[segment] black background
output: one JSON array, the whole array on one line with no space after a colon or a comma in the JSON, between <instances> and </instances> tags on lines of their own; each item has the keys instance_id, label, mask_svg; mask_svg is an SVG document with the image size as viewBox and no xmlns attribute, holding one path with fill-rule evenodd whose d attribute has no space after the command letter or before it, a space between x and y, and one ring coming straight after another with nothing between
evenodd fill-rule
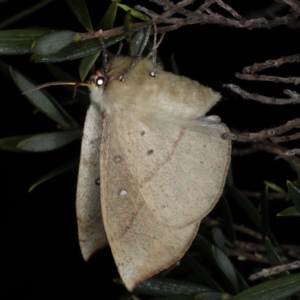
<instances>
[{"instance_id":1,"label":"black background","mask_svg":"<svg viewBox=\"0 0 300 300\"><path fill-rule=\"evenodd\" d=\"M96 254L89 263L83 263L77 240L75 208L76 172L65 173L39 186L33 192L28 193L29 186L47 172L60 165L68 159L79 155L80 145L79 141L58 150L47 153L22 153L0 152L1 196L0 202L1 256L1 275L8 300L17 296L29 299L52 299L58 296L66 296L103 297L106 291L110 292L108 299L116 299L125 289L112 283L112 279L119 276L108 248ZM225 83L232 83L240 85L250 92L276 97L284 97L282 90L286 88L297 90L296 86L270 83L243 82L235 78L235 72L241 72L243 67L267 60L299 53L299 30L285 26L281 26L270 29L239 29L215 25L190 25L168 33L159 49L159 53L166 69L171 71L170 56L173 52L181 74L196 80L222 93L224 99L210 112L220 116L228 126L243 131L256 131L281 125L298 116L297 105L279 106L271 106L243 99L221 87ZM0 122L1 138L16 135L56 131L56 124L41 114L32 114L34 109L20 93L11 80L1 75L1 99ZM232 157L232 171L236 187L253 191L262 190L264 180L274 182L285 188L286 180L296 180L296 174L287 163L281 160L274 160L274 156L263 152L244 157ZM55 29L67 29L80 32L85 32L64 1L55 1L43 9L12 25L8 29L35 27L47 27ZM53 80L43 64L30 62L30 56L1 56L2 61L13 66L40 83ZM295 238L289 231L296 221L289 219L277 219L275 214L288 205L282 201L273 201L271 205L271 225L282 243L296 243ZM37 2L31 1L12 0L0 5L0 21ZM267 7L273 1L244 1L226 1L245 17L249 12ZM87 1L93 24L97 26L110 1ZM284 76L299 76L299 68L297 64L291 64L277 69L270 69L263 73ZM78 60L58 64L78 78ZM69 111L79 123L83 124L85 111L80 107L71 107ZM141 0L139 4L160 12L160 7ZM59 100L63 96L60 87L49 91ZM121 26L124 14L120 10L115 26ZM234 221L239 224L245 222L242 215L234 216ZM248 145L233 143L233 147L241 148ZM139 1L123 1L130 6ZM290 148L297 147L297 142L286 145ZM224 15L229 16L226 12L220 10Z\"/></svg>"}]
</instances>

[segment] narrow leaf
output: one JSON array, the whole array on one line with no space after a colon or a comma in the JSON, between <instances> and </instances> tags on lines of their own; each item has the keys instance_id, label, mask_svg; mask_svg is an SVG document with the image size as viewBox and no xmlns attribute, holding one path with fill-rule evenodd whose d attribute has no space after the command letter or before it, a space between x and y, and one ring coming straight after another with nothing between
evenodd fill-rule
<instances>
[{"instance_id":1,"label":"narrow leaf","mask_svg":"<svg viewBox=\"0 0 300 300\"><path fill-rule=\"evenodd\" d=\"M279 193L284 194L287 192L282 188L276 184L271 182L265 181L264 180L264 184L270 188L271 189Z\"/></svg>"},{"instance_id":2,"label":"narrow leaf","mask_svg":"<svg viewBox=\"0 0 300 300\"><path fill-rule=\"evenodd\" d=\"M29 138L32 135L23 135L21 136L16 136L8 137L1 139L0 140L0 149L3 150L15 152L24 152L26 151L18 148L17 149L17 145L22 141L25 139Z\"/></svg>"},{"instance_id":3,"label":"narrow leaf","mask_svg":"<svg viewBox=\"0 0 300 300\"><path fill-rule=\"evenodd\" d=\"M300 216L300 212L297 210L296 206L292 206L290 207L285 209L278 213L277 216L285 217L288 216L298 217Z\"/></svg>"},{"instance_id":4,"label":"narrow leaf","mask_svg":"<svg viewBox=\"0 0 300 300\"><path fill-rule=\"evenodd\" d=\"M88 73L96 61L99 56L101 52L99 51L82 58L80 62L79 69L79 74L81 81L84 81Z\"/></svg>"},{"instance_id":5,"label":"narrow leaf","mask_svg":"<svg viewBox=\"0 0 300 300\"><path fill-rule=\"evenodd\" d=\"M300 190L296 185L289 181L287 181L287 185L289 193L295 206L300 213Z\"/></svg>"},{"instance_id":6,"label":"narrow leaf","mask_svg":"<svg viewBox=\"0 0 300 300\"><path fill-rule=\"evenodd\" d=\"M70 170L76 169L77 170L79 162L79 160L80 159L76 158L69 161L57 168L56 168L43 176L38 180L29 188L29 192L32 192L33 190L34 189L42 183L47 181L67 171L72 171Z\"/></svg>"},{"instance_id":7,"label":"narrow leaf","mask_svg":"<svg viewBox=\"0 0 300 300\"><path fill-rule=\"evenodd\" d=\"M206 286L186 281L169 278L153 277L141 283L135 288L135 292L143 294L149 296L161 296L182 295L186 295L195 294L207 291L213 291Z\"/></svg>"},{"instance_id":8,"label":"narrow leaf","mask_svg":"<svg viewBox=\"0 0 300 300\"><path fill-rule=\"evenodd\" d=\"M280 300L291 296L296 294L300 292L300 273L291 275L285 277L272 280L263 283L250 288L231 298L231 300L256 300L260 299L267 300Z\"/></svg>"},{"instance_id":9,"label":"narrow leaf","mask_svg":"<svg viewBox=\"0 0 300 300\"><path fill-rule=\"evenodd\" d=\"M64 30L66 31L61 31L55 32L48 34L45 35L33 42L31 46L34 53L38 55L45 56L57 53L58 52L65 47L71 43L75 41L80 41L81 39L81 35L75 32Z\"/></svg>"},{"instance_id":10,"label":"narrow leaf","mask_svg":"<svg viewBox=\"0 0 300 300\"><path fill-rule=\"evenodd\" d=\"M229 287L230 286L232 287L231 290L233 289L234 293L238 293L239 290L237 277L233 266L231 262L228 258L221 250L214 246L213 247L213 253L218 266L223 274L224 274Z\"/></svg>"},{"instance_id":11,"label":"narrow leaf","mask_svg":"<svg viewBox=\"0 0 300 300\"><path fill-rule=\"evenodd\" d=\"M17 147L23 150L34 152L42 152L55 150L66 145L74 140L79 139L82 135L82 129L74 129L76 130L71 130L58 132L46 133L35 135L20 142Z\"/></svg>"},{"instance_id":12,"label":"narrow leaf","mask_svg":"<svg viewBox=\"0 0 300 300\"><path fill-rule=\"evenodd\" d=\"M96 28L97 28L97 30L101 29L103 30L107 30L112 28L114 23L117 11L118 5L117 5L120 0L116 0L111 3L106 11L99 24Z\"/></svg>"},{"instance_id":13,"label":"narrow leaf","mask_svg":"<svg viewBox=\"0 0 300 300\"><path fill-rule=\"evenodd\" d=\"M46 56L42 56L34 54L32 55L31 59L37 62L58 62L77 59L83 57L93 54L102 50L102 46L98 38L90 39L78 42L71 43L60 51L58 53ZM108 47L118 42L124 38L123 34L105 40L105 46Z\"/></svg>"},{"instance_id":14,"label":"narrow leaf","mask_svg":"<svg viewBox=\"0 0 300 300\"><path fill-rule=\"evenodd\" d=\"M93 32L93 29L89 14L88 9L84 0L66 0L69 6L72 10L74 14L78 20L85 29L90 32Z\"/></svg>"},{"instance_id":15,"label":"narrow leaf","mask_svg":"<svg viewBox=\"0 0 300 300\"><path fill-rule=\"evenodd\" d=\"M53 104L53 101L44 91L38 90L31 93L25 95L34 106L35 106L51 119L59 124L64 128L70 128L76 125L76 122L71 119L66 112L63 115L62 112L64 111L57 103ZM32 89L37 85L28 79L18 71L11 67L10 70L12 77L19 88L22 92L27 91Z\"/></svg>"},{"instance_id":16,"label":"narrow leaf","mask_svg":"<svg viewBox=\"0 0 300 300\"><path fill-rule=\"evenodd\" d=\"M19 29L15 30L4 30L0 31L0 55L18 55L27 54L32 52L31 45L36 39L50 32L50 30L46 29Z\"/></svg>"},{"instance_id":17,"label":"narrow leaf","mask_svg":"<svg viewBox=\"0 0 300 300\"><path fill-rule=\"evenodd\" d=\"M213 230L212 234L213 240L216 246L222 250L223 251L225 251L225 242L223 233L221 229L222 228L217 227L216 226Z\"/></svg>"},{"instance_id":18,"label":"narrow leaf","mask_svg":"<svg viewBox=\"0 0 300 300\"><path fill-rule=\"evenodd\" d=\"M268 202L267 198L268 190L268 186L266 186L261 194L261 205L262 223L262 233L264 238L269 235L269 219Z\"/></svg>"},{"instance_id":19,"label":"narrow leaf","mask_svg":"<svg viewBox=\"0 0 300 300\"><path fill-rule=\"evenodd\" d=\"M151 19L148 16L128 6L123 4L118 3L118 6L124 10L125 11L130 11L131 15L134 17L143 21L148 21Z\"/></svg>"}]
</instances>

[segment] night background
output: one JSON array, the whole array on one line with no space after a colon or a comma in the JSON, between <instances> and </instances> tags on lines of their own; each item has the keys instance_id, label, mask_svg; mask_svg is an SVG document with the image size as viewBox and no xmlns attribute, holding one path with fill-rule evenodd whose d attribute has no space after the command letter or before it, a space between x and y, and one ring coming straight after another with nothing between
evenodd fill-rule
<instances>
[{"instance_id":1,"label":"night background","mask_svg":"<svg viewBox=\"0 0 300 300\"><path fill-rule=\"evenodd\" d=\"M0 150L1 198L0 202L1 256L0 269L3 300L21 297L25 299L52 299L58 296L116 299L126 292L125 288L112 281L119 277L109 247L96 253L88 263L83 262L78 243L75 204L77 174L78 164L69 170L39 185L29 194L29 187L50 171L80 156L80 138L55 151L35 153ZM173 54L180 74L195 80L221 93L224 98L208 113L218 115L229 128L245 132L254 132L279 126L298 117L298 104L282 105L269 105L245 99L225 88L222 84L236 84L248 92L276 98L284 98L283 89L300 90L296 85L279 83L237 80L235 73L252 64L299 53L299 36L300 18L290 25L250 30L214 24L188 25L167 33L158 51L165 70L172 71L171 58ZM1 85L0 138L58 131L57 124L32 106L5 71L5 65L10 65L39 84L56 80L50 73L45 64L32 62L31 55L3 55L0 36ZM265 186L264 181L272 182L287 191L286 181L297 181L297 172L283 159L274 160L276 155L261 151L245 156L232 156L231 174L235 188L242 191L262 192ZM77 32L86 32L65 1L51 1L41 9L5 27L4 21L34 5L40 1L0 0L0 30L35 28L47 28L55 30L71 30ZM269 201L269 226L280 244L290 244L299 246L299 219L295 217L276 217L277 213L294 204L283 197ZM80 102L72 100L72 94L62 87L51 87L46 89L82 127L86 109ZM274 1L245 1L225 1L246 19L261 17L275 19L267 13ZM232 201L229 193L226 197L230 207L234 224L244 225L257 231L247 214ZM290 63L277 68L266 69L258 74L288 77L300 76L298 63ZM246 279L256 270L270 265L251 261L241 262L234 256L230 256L231 262ZM92 1L86 0L93 26L98 24L111 1ZM71 74L79 81L78 69L80 59L54 64ZM162 10L160 6L146 1L125 1L121 2L133 8L137 3L160 14ZM167 277L187 280L189 272L182 266ZM206 224L199 231L212 243L212 227ZM118 9L114 28L124 25L124 10ZM210 9L229 18L233 18L228 12L214 4ZM290 13L288 5L281 4L283 8L274 15L280 17ZM251 144L233 142L233 149L248 149ZM257 243L259 241L237 232L238 239ZM209 216L214 219L223 218L217 206ZM300 147L296 141L281 144L289 149ZM255 207L260 210L261 198L249 198ZM204 2L196 1L186 9L193 11ZM227 294L235 294L225 284L219 283ZM140 295L140 299L154 299L160 297ZM115 54L118 48L117 44L108 49ZM287 262L295 261L296 257L288 257ZM260 282L256 281L248 284L252 287ZM126 56L126 44L121 52ZM297 133L296 129L285 134ZM80 88L88 96L87 89ZM213 276L218 282L218 273Z\"/></svg>"}]
</instances>

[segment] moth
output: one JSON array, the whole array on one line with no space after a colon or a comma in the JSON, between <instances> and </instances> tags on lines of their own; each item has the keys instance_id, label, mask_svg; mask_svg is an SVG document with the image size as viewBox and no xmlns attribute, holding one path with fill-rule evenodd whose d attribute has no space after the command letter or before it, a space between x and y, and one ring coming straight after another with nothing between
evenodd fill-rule
<instances>
[{"instance_id":1,"label":"moth","mask_svg":"<svg viewBox=\"0 0 300 300\"><path fill-rule=\"evenodd\" d=\"M109 62L107 75L98 70L90 79L90 95L91 103L86 116L82 140L76 202L79 242L83 258L87 261L95 252L109 244L120 275L127 289L131 291L141 282L167 268L181 258L190 246L198 230L201 221L214 207L222 193L230 161L231 142L220 137L229 130L217 116L206 116L207 112L220 100L220 94L188 78L170 73L158 68L156 77L149 76L152 70L152 62L148 59L141 59L129 74L125 81L120 81L120 77L129 68L132 58L119 56Z\"/></svg>"}]
</instances>

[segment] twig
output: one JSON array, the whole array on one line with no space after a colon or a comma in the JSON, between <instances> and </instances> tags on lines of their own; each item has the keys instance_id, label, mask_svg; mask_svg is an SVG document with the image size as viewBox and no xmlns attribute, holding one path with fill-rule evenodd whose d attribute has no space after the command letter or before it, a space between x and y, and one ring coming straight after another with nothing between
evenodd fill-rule
<instances>
[{"instance_id":1,"label":"twig","mask_svg":"<svg viewBox=\"0 0 300 300\"><path fill-rule=\"evenodd\" d=\"M275 144L269 141L262 141L255 143L251 144L250 148L247 149L237 150L232 151L232 155L245 155L252 154L258 151L265 151L269 153L279 155L287 151L289 151L289 149L278 144ZM296 156L282 156L281 158L289 163L293 170L297 172L300 164L300 159Z\"/></svg>"},{"instance_id":2,"label":"twig","mask_svg":"<svg viewBox=\"0 0 300 300\"><path fill-rule=\"evenodd\" d=\"M221 0L215 0L216 3L221 7L226 10L234 17L239 20L243 19L241 15L240 15L232 8L227 4L225 3Z\"/></svg>"},{"instance_id":3,"label":"twig","mask_svg":"<svg viewBox=\"0 0 300 300\"><path fill-rule=\"evenodd\" d=\"M292 120L289 121L285 124L280 126L265 130L255 133L237 133L223 134L223 137L228 139L232 139L241 142L250 142L263 140L271 137L274 136L282 134L296 127L300 126L300 118Z\"/></svg>"},{"instance_id":4,"label":"twig","mask_svg":"<svg viewBox=\"0 0 300 300\"><path fill-rule=\"evenodd\" d=\"M274 193L268 192L267 197L268 200L274 200L281 199L285 199L285 200L289 199L289 194L287 193ZM261 197L261 193L259 192L255 192L243 190L240 190L241 193L247 197L252 198L259 198Z\"/></svg>"},{"instance_id":5,"label":"twig","mask_svg":"<svg viewBox=\"0 0 300 300\"><path fill-rule=\"evenodd\" d=\"M284 272L286 272L286 271L300 268L300 261L294 261L294 262L270 268L264 269L262 271L252 274L249 278L249 280L253 281L258 279L262 277L267 277Z\"/></svg>"},{"instance_id":6,"label":"twig","mask_svg":"<svg viewBox=\"0 0 300 300\"><path fill-rule=\"evenodd\" d=\"M300 149L296 148L290 150L288 150L284 152L283 152L277 156L276 155L275 160L279 159L280 158L293 156L298 155L300 154Z\"/></svg>"},{"instance_id":7,"label":"twig","mask_svg":"<svg viewBox=\"0 0 300 300\"><path fill-rule=\"evenodd\" d=\"M278 67L283 64L289 63L293 63L295 62L299 63L300 61L300 55L298 54L296 55L294 55L282 57L278 59L272 60L267 60L266 62L260 63L256 63L251 66L245 67L243 69L243 73L249 74L251 73L252 74L265 69L272 67Z\"/></svg>"},{"instance_id":8,"label":"twig","mask_svg":"<svg viewBox=\"0 0 300 300\"><path fill-rule=\"evenodd\" d=\"M287 77L271 76L252 74L242 74L237 72L235 75L238 78L243 80L260 81L266 81L278 83L281 82L281 83L292 84L298 85L300 82L300 78L298 77Z\"/></svg>"},{"instance_id":9,"label":"twig","mask_svg":"<svg viewBox=\"0 0 300 300\"><path fill-rule=\"evenodd\" d=\"M296 98L287 99L270 97L265 96L252 93L249 93L238 86L233 84L224 84L223 86L228 88L234 92L238 94L245 99L249 99L261 102L261 103L277 105L283 105L300 103L300 100ZM257 75L252 75L255 76Z\"/></svg>"},{"instance_id":10,"label":"twig","mask_svg":"<svg viewBox=\"0 0 300 300\"><path fill-rule=\"evenodd\" d=\"M276 137L271 137L271 141L274 143L279 143L291 141L297 139L299 139L300 137L300 132L292 135L291 135Z\"/></svg>"},{"instance_id":11,"label":"twig","mask_svg":"<svg viewBox=\"0 0 300 300\"><path fill-rule=\"evenodd\" d=\"M262 239L262 235L260 233L253 230L242 225L240 225L234 224L233 226L235 230L246 234L255 238L261 241Z\"/></svg>"},{"instance_id":12,"label":"twig","mask_svg":"<svg viewBox=\"0 0 300 300\"><path fill-rule=\"evenodd\" d=\"M242 251L234 249L227 249L226 252L228 256L242 256L246 258L251 261L262 263L269 263L269 260L266 258L260 258L252 254Z\"/></svg>"}]
</instances>

